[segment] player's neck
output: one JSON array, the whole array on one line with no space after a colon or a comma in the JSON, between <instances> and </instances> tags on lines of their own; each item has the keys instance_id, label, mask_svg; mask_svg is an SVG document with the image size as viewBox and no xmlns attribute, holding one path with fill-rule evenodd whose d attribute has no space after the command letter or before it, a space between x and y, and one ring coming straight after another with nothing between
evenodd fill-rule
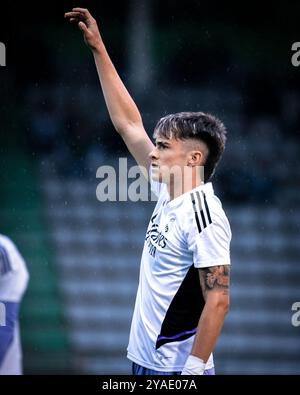
<instances>
[{"instance_id":1,"label":"player's neck","mask_svg":"<svg viewBox=\"0 0 300 395\"><path fill-rule=\"evenodd\" d=\"M189 177L190 176L183 177L180 181L176 182L176 180L172 179L171 180L169 184L167 184L167 187L170 198L170 200L172 200L191 190L192 190L197 187L204 184L203 180L202 179L199 175L194 173Z\"/></svg>"}]
</instances>

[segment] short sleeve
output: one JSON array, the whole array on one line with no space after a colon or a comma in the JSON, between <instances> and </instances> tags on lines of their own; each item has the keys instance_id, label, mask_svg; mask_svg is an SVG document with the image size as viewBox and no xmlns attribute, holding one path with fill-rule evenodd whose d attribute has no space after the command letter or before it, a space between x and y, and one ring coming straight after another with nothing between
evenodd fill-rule
<instances>
[{"instance_id":1,"label":"short sleeve","mask_svg":"<svg viewBox=\"0 0 300 395\"><path fill-rule=\"evenodd\" d=\"M193 254L193 263L196 268L200 268L230 264L230 250L231 232L228 220L224 212L220 214L210 212L211 220L205 227L198 226L196 216L190 216L190 226L187 239L188 244L188 248Z\"/></svg>"}]
</instances>

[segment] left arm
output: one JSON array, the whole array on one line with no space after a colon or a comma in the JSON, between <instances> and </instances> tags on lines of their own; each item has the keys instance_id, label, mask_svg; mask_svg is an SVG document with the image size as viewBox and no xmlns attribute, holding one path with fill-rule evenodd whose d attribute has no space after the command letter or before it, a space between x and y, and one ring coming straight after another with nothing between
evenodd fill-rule
<instances>
[{"instance_id":1,"label":"left arm","mask_svg":"<svg viewBox=\"0 0 300 395\"><path fill-rule=\"evenodd\" d=\"M199 321L195 338L191 352L191 355L188 359L182 374L202 374L205 368L205 364L213 350L222 328L225 316L229 309L229 275L230 269L229 265L225 265L221 266L215 266L199 269L200 282L205 301L205 305ZM203 361L202 362L192 357L195 357Z\"/></svg>"}]
</instances>

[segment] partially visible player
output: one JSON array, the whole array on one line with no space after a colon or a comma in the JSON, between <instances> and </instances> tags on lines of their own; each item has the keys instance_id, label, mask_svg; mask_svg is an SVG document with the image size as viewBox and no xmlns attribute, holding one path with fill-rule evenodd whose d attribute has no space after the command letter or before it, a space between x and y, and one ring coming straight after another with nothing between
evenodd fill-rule
<instances>
[{"instance_id":1,"label":"partially visible player","mask_svg":"<svg viewBox=\"0 0 300 395\"><path fill-rule=\"evenodd\" d=\"M22 375L22 352L20 339L19 316L19 310L23 295L26 289L29 277L25 262L15 245L8 237L0 234L0 375Z\"/></svg>"},{"instance_id":2,"label":"partially visible player","mask_svg":"<svg viewBox=\"0 0 300 395\"><path fill-rule=\"evenodd\" d=\"M166 116L157 123L154 134L155 147L144 129L140 113L117 73L108 55L100 35L96 21L86 9L75 8L64 16L72 22L76 23L83 33L85 41L92 50L107 107L113 124L139 165L147 169L151 168L151 186L158 199L147 230L142 257L139 284L132 322L127 356L133 363L133 375L168 375L172 374L197 375L213 375L214 371L213 351L229 307L229 274L231 229L221 203L215 195L210 180L225 148L226 130L222 122L212 115L199 112L183 112ZM199 171L204 165L204 177Z\"/></svg>"}]
</instances>

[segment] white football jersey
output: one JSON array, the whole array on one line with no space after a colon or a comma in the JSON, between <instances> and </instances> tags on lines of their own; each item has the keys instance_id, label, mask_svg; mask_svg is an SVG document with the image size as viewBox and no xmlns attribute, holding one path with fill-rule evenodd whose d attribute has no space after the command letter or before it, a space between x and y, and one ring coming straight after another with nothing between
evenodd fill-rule
<instances>
[{"instance_id":1,"label":"white football jersey","mask_svg":"<svg viewBox=\"0 0 300 395\"><path fill-rule=\"evenodd\" d=\"M18 321L19 307L21 300L26 289L29 277L25 262L13 242L6 236L0 235L0 304L1 315L0 326L0 375L22 374L22 355L20 341L19 325Z\"/></svg>"},{"instance_id":2,"label":"white football jersey","mask_svg":"<svg viewBox=\"0 0 300 395\"><path fill-rule=\"evenodd\" d=\"M191 351L199 319L205 303L200 286L198 268L230 264L230 247L231 233L230 226L219 199L215 196L211 183L204 184L170 201L169 195L166 184L162 184L152 181L153 192L159 197L147 230L141 261L139 283L130 334L127 357L132 361L144 367L162 372L182 371L186 360ZM206 364L206 369L214 367L212 354Z\"/></svg>"}]
</instances>

